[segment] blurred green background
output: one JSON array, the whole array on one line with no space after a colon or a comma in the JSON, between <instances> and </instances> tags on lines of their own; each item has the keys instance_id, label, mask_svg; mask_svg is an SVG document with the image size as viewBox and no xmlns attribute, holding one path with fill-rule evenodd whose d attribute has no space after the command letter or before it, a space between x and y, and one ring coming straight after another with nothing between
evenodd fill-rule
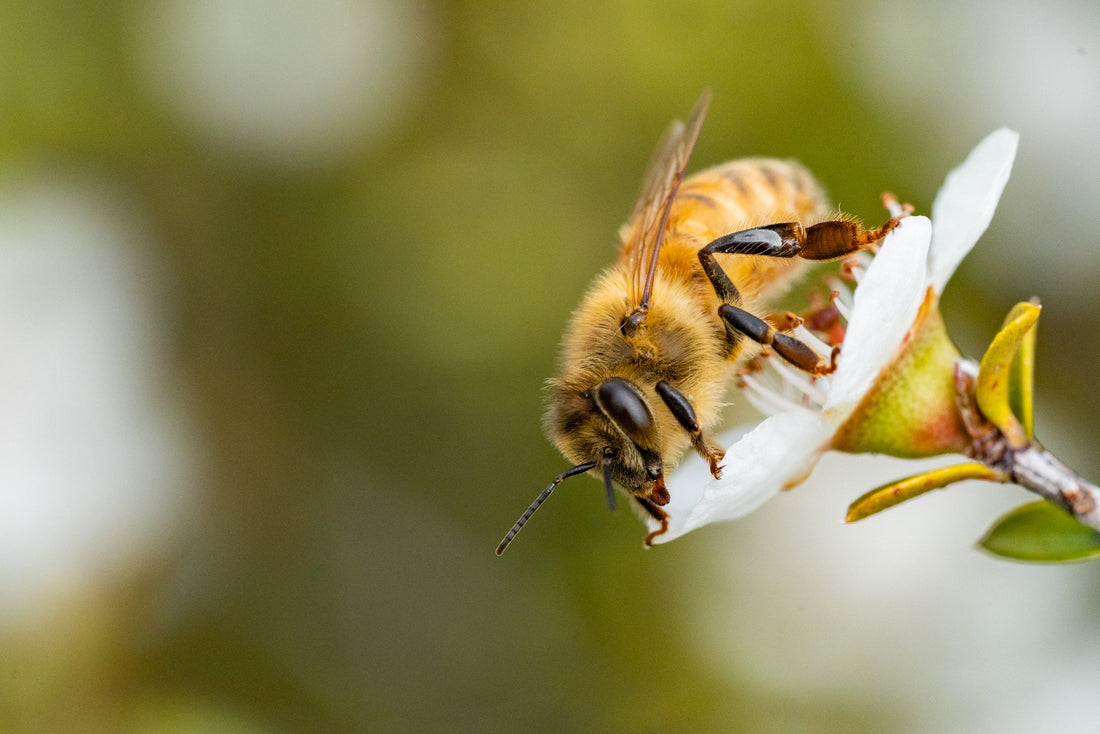
<instances>
[{"instance_id":1,"label":"blurred green background","mask_svg":"<svg viewBox=\"0 0 1100 734\"><path fill-rule=\"evenodd\" d=\"M988 131L1005 124L1022 132L1018 163L992 227L947 291L943 310L964 352L980 353L1012 303L1038 294L1045 307L1039 339L1037 431L1049 447L1095 481L1100 309L1099 187L1100 13L1095 3L687 2L682 3L137 0L133 2L7 2L0 6L0 416L0 730L11 732L876 732L1093 731L1100 716L1100 595L1096 565L1038 568L991 560L971 545L999 513L1028 497L1016 489L981 484L950 490L851 528L840 525L846 503L878 482L916 471L915 465L829 458L808 484L737 523L709 528L645 553L631 513L608 514L598 482L567 483L500 560L492 549L525 506L565 464L540 433L542 393L567 316L594 274L609 261L657 136L708 87L715 96L693 161L696 168L746 154L797 157L815 171L844 209L876 222L886 188L926 213L943 177Z\"/></svg>"}]
</instances>

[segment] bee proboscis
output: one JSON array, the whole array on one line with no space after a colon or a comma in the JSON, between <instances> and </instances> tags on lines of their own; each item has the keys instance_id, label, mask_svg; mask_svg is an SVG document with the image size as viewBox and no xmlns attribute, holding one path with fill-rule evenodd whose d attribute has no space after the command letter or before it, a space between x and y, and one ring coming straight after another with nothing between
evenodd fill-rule
<instances>
[{"instance_id":1,"label":"bee proboscis","mask_svg":"<svg viewBox=\"0 0 1100 734\"><path fill-rule=\"evenodd\" d=\"M597 277L573 315L563 340L559 377L552 379L544 427L552 442L574 466L558 475L527 509L497 547L498 556L562 480L586 472L603 479L612 509L617 486L661 526L644 538L647 546L668 528L666 473L690 446L707 461L713 476L719 478L724 451L708 434L718 421L726 390L742 359L754 349L769 347L788 363L815 376L835 370L836 351L825 357L795 337L781 332L762 317L769 300L782 294L804 262L838 259L876 242L898 225L900 216L871 231L830 207L821 186L807 170L794 161L758 158L731 161L683 178L709 104L710 93L704 93L685 123L673 122L649 163L636 209L620 231L622 246L616 262Z\"/></svg>"}]
</instances>

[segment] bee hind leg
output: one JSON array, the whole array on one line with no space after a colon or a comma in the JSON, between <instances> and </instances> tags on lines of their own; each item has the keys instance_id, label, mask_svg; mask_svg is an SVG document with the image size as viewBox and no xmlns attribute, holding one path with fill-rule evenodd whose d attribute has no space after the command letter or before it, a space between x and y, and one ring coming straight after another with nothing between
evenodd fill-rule
<instances>
[{"instance_id":1,"label":"bee hind leg","mask_svg":"<svg viewBox=\"0 0 1100 734\"><path fill-rule=\"evenodd\" d=\"M778 223L732 233L716 239L700 250L699 256L707 275L722 296L719 284L715 282L714 271L721 272L714 260L714 254L736 254L788 258L796 256L815 261L833 260L858 251L883 238L899 224L908 213L903 207L898 215L888 220L880 227L868 230L858 221L844 217L828 220L806 227L797 222Z\"/></svg>"},{"instance_id":2,"label":"bee hind leg","mask_svg":"<svg viewBox=\"0 0 1100 734\"><path fill-rule=\"evenodd\" d=\"M878 241L899 225L905 215L890 218L882 227L867 230L859 222L847 219L838 219L821 222L805 229L805 235L801 242L800 257L811 260L832 260L853 253Z\"/></svg>"},{"instance_id":3,"label":"bee hind leg","mask_svg":"<svg viewBox=\"0 0 1100 734\"><path fill-rule=\"evenodd\" d=\"M698 251L703 270L723 303L719 308L719 315L725 324L731 353L745 336L765 346L771 346L777 354L796 367L813 375L829 374L835 370L837 353L835 348L827 361L802 341L779 332L764 320L744 310L738 290L716 261L715 254L738 254L789 258L796 256L811 260L832 260L855 252L882 238L899 224L906 213L902 212L877 229L868 230L855 220L842 218L821 222L808 228L797 222L779 223L728 234L713 241Z\"/></svg>"}]
</instances>

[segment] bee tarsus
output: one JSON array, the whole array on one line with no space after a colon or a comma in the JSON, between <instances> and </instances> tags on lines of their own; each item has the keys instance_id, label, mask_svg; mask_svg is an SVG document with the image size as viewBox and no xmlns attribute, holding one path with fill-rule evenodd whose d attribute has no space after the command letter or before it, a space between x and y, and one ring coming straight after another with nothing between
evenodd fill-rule
<instances>
[{"instance_id":1,"label":"bee tarsus","mask_svg":"<svg viewBox=\"0 0 1100 734\"><path fill-rule=\"evenodd\" d=\"M638 498L638 503L643 510L660 523L660 527L648 533L645 537L643 543L646 548L651 547L654 539L667 532L669 528L669 515L662 508L643 498Z\"/></svg>"}]
</instances>

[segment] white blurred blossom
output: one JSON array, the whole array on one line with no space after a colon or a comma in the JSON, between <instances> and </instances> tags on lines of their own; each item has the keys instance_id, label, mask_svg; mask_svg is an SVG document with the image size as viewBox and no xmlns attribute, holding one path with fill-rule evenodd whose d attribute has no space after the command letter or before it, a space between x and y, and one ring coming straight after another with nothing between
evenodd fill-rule
<instances>
[{"instance_id":1,"label":"white blurred blossom","mask_svg":"<svg viewBox=\"0 0 1100 734\"><path fill-rule=\"evenodd\" d=\"M164 545L185 513L191 470L191 437L163 380L157 332L161 314L148 288L160 280L140 253L149 235L124 199L97 181L52 171L10 175L0 193L0 407L0 625L31 618L41 605L90 588L154 556Z\"/></svg>"}]
</instances>

